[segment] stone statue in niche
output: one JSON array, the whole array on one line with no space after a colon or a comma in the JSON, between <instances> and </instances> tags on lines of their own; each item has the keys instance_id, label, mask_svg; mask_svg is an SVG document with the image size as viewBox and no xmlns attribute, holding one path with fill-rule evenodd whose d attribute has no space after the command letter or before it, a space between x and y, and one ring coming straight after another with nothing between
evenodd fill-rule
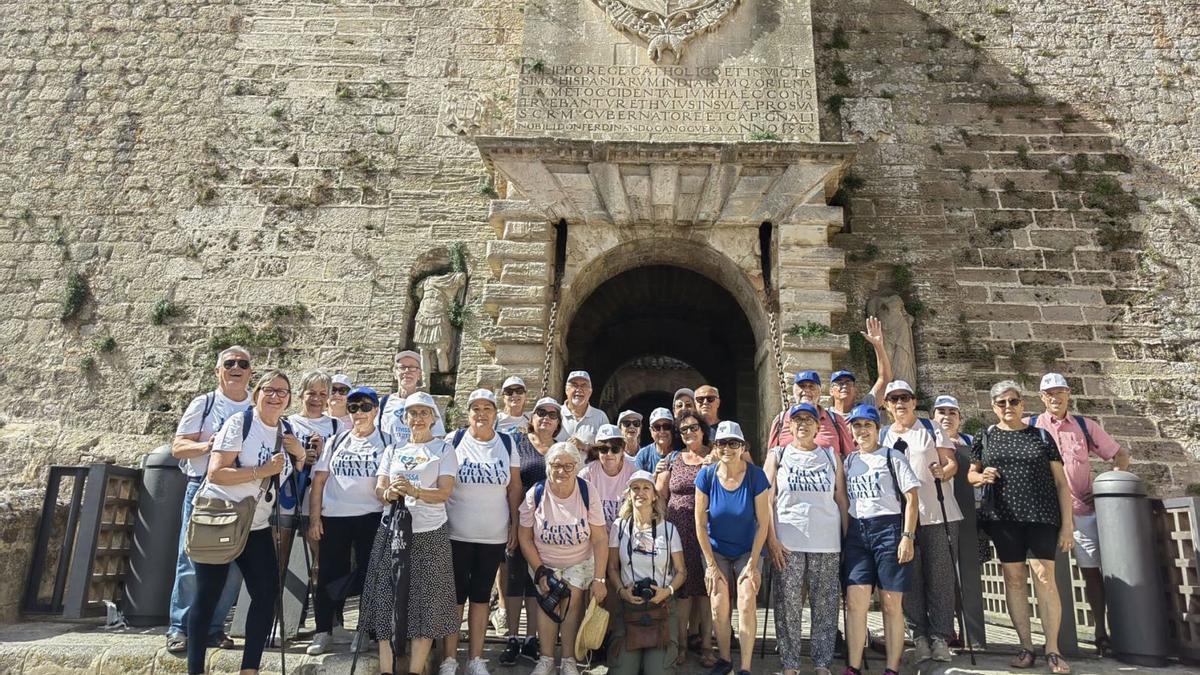
<instances>
[{"instance_id":1,"label":"stone statue in niche","mask_svg":"<svg viewBox=\"0 0 1200 675\"><path fill-rule=\"evenodd\" d=\"M913 319L905 309L903 299L895 294L872 297L868 302L866 307L868 316L876 316L881 322L884 334L885 347L891 360L894 377L916 386L916 362L912 328Z\"/></svg>"},{"instance_id":2,"label":"stone statue in niche","mask_svg":"<svg viewBox=\"0 0 1200 675\"><path fill-rule=\"evenodd\" d=\"M700 34L714 30L736 7L741 0L592 0L604 12L611 25L617 30L637 36L647 41L650 59L657 64L663 61L668 52L672 58L668 61L678 63L685 43Z\"/></svg>"},{"instance_id":3,"label":"stone statue in niche","mask_svg":"<svg viewBox=\"0 0 1200 675\"><path fill-rule=\"evenodd\" d=\"M454 361L454 347L455 328L452 322L451 310L466 284L466 273L452 272L444 274L427 276L416 284L414 292L419 303L414 319L413 341L420 352L425 366L430 374L452 372L456 365Z\"/></svg>"}]
</instances>

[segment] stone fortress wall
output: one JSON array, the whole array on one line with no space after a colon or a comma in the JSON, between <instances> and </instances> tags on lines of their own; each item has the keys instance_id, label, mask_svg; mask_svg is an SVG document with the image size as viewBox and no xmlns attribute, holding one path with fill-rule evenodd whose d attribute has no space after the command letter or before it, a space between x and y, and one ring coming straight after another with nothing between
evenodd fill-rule
<instances>
[{"instance_id":1,"label":"stone fortress wall","mask_svg":"<svg viewBox=\"0 0 1200 675\"><path fill-rule=\"evenodd\" d=\"M258 365L343 369L366 383L388 388L390 355L407 337L413 276L447 265L462 250L469 277L458 382L460 393L491 376L492 356L480 341L498 330L482 305L489 270L489 202L506 188L484 168L474 144L456 133L512 132L522 69L523 2L118 2L6 1L0 14L3 154L0 158L0 341L0 595L0 620L15 618L46 466L109 459L130 462L168 438L187 399L209 385L213 348L233 341L253 347ZM1195 1L814 0L812 8L821 140L857 143L857 155L837 197L846 224L832 242L846 252L845 269L833 282L847 306L831 323L834 334L857 331L867 300L882 290L895 291L914 317L919 386L926 397L936 387L983 406L988 385L1005 376L1032 378L1051 367L1072 380L1080 412L1098 417L1133 452L1135 469L1167 495L1200 488L1200 404L1197 229L1200 222L1199 7ZM786 341L791 348L831 343L820 329L805 325ZM544 277L553 257L547 233L541 258L523 260L526 275ZM860 341L839 361L866 369ZM783 325L802 324L803 308L784 306ZM763 12L792 0L762 0Z\"/></svg>"}]
</instances>

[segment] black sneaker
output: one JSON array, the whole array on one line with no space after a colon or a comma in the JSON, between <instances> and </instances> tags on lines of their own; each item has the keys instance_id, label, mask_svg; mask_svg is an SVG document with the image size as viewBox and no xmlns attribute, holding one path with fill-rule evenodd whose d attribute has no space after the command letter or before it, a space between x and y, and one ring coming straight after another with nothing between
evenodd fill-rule
<instances>
[{"instance_id":1,"label":"black sneaker","mask_svg":"<svg viewBox=\"0 0 1200 675\"><path fill-rule=\"evenodd\" d=\"M839 628L836 633L834 654L837 659L847 659L847 645L842 631Z\"/></svg>"},{"instance_id":2,"label":"black sneaker","mask_svg":"<svg viewBox=\"0 0 1200 675\"><path fill-rule=\"evenodd\" d=\"M207 645L210 648L216 648L225 650L234 649L236 645L232 638L228 634L221 632L222 633L215 634L209 637Z\"/></svg>"},{"instance_id":3,"label":"black sneaker","mask_svg":"<svg viewBox=\"0 0 1200 675\"><path fill-rule=\"evenodd\" d=\"M511 666L516 664L521 652L522 645L521 641L517 636L507 638L505 649L498 658L498 662L504 666Z\"/></svg>"},{"instance_id":4,"label":"black sneaker","mask_svg":"<svg viewBox=\"0 0 1200 675\"><path fill-rule=\"evenodd\" d=\"M520 651L520 656L536 664L540 657L540 644L537 636L529 636L525 639Z\"/></svg>"},{"instance_id":5,"label":"black sneaker","mask_svg":"<svg viewBox=\"0 0 1200 675\"><path fill-rule=\"evenodd\" d=\"M718 658L717 662L709 672L708 675L728 675L733 669L733 665L731 661Z\"/></svg>"}]
</instances>

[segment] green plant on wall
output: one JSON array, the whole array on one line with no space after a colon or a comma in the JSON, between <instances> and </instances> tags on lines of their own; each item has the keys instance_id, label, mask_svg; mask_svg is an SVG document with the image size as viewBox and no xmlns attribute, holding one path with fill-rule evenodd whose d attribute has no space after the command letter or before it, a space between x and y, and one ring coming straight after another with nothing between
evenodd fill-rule
<instances>
[{"instance_id":1,"label":"green plant on wall","mask_svg":"<svg viewBox=\"0 0 1200 675\"><path fill-rule=\"evenodd\" d=\"M67 283L61 305L60 319L64 322L74 319L82 309L88 299L89 291L87 279L77 272L72 272L68 277Z\"/></svg>"}]
</instances>

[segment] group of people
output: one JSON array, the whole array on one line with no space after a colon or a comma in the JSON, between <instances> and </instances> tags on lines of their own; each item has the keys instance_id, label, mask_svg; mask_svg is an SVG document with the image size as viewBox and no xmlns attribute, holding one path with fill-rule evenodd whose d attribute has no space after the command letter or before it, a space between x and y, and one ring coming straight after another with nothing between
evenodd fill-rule
<instances>
[{"instance_id":1,"label":"group of people","mask_svg":"<svg viewBox=\"0 0 1200 675\"><path fill-rule=\"evenodd\" d=\"M979 519L1003 566L1010 612L1022 645L1011 665L1027 669L1035 664L1026 595L1026 560L1033 571L1050 672L1071 672L1056 643L1061 610L1053 580L1056 551L1074 549L1098 623L1097 646L1106 642L1089 454L1127 468L1130 456L1094 421L1068 413L1071 387L1059 373L1044 376L1040 393L1046 412L1027 416L1024 391L1013 381L998 382L989 393L996 420L974 438L962 432L960 404L950 395L937 396L929 419L917 416L917 396L911 384L892 378L878 322L871 319L864 335L875 348L879 377L860 400L855 374L842 370L830 377L831 407L822 406L822 378L813 370L795 374L791 405L774 419L765 451L756 458L739 424L720 416L720 392L710 385L676 391L671 408L620 412L615 423L591 404L592 380L585 370L567 374L564 402L542 397L528 410L525 383L514 375L499 390L477 389L466 398L466 427L448 431L434 398L419 389L423 367L419 354L404 350L394 357L395 390L390 396L319 371L304 374L296 390L285 372L268 369L251 384L250 353L241 347L228 347L216 359L217 389L192 400L179 424L172 450L190 479L182 508L185 531L194 495L259 499L247 545L234 564L212 565L190 562L181 539L167 649L187 652L189 673L203 673L207 648L233 646L223 626L243 579L249 595L242 669L256 672L274 620L281 554L270 529L292 517L315 558L313 655L351 636L341 625L346 597L361 594L359 630L378 641L382 673L393 672L393 649L404 648L412 673L420 673L436 649L439 675L456 675L464 608L467 619L466 675L487 675L484 642L495 588L508 618L502 666L529 658L535 675L577 675L576 638L589 601L611 611L606 663L616 675L673 673L693 650L712 675L750 673L764 567L774 567L771 594L784 673L794 675L800 670L804 597L811 608L810 657L817 674L829 674L839 638L838 613L844 601L847 675L858 675L867 638L867 611L877 589L884 614L887 672L898 672L908 632L918 660L952 660L959 510L951 479L962 470L976 489ZM398 588L388 557L407 527L408 588ZM404 621L397 625L397 597L407 598ZM299 412L287 415L293 394L300 398ZM640 446L643 422L652 442ZM529 635L518 635L523 610Z\"/></svg>"}]
</instances>

